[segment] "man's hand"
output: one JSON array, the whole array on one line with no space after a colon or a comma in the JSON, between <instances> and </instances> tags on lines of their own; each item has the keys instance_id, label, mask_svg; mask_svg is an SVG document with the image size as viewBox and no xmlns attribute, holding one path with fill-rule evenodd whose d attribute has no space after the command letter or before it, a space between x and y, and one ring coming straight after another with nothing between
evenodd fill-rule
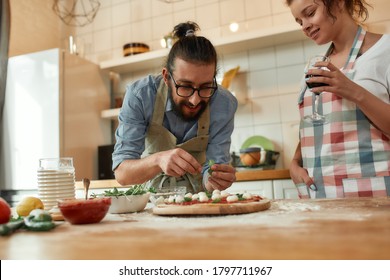
<instances>
[{"instance_id":1,"label":"man's hand","mask_svg":"<svg viewBox=\"0 0 390 280\"><path fill-rule=\"evenodd\" d=\"M211 167L211 173L208 179L208 181L206 185L206 189L210 191L212 191L215 189L221 190L225 190L226 189L232 185L232 183L236 181L236 177L235 175L236 171L235 168L230 165L226 164L213 164Z\"/></svg>"},{"instance_id":2,"label":"man's hand","mask_svg":"<svg viewBox=\"0 0 390 280\"><path fill-rule=\"evenodd\" d=\"M190 154L184 150L177 147L176 149L160 152L158 154L157 160L162 172L169 176L178 177L182 176L186 173L194 174L198 174L202 172L202 167L198 161Z\"/></svg>"}]
</instances>

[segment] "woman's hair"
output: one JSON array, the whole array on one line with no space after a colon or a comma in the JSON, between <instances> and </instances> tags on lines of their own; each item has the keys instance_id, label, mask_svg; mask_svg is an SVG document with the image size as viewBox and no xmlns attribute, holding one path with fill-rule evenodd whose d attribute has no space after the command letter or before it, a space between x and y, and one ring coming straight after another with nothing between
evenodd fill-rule
<instances>
[{"instance_id":1,"label":"woman's hair","mask_svg":"<svg viewBox=\"0 0 390 280\"><path fill-rule=\"evenodd\" d=\"M195 32L200 29L196 23L192 22L184 22L186 23L181 23L175 26L172 33L175 41L168 55L166 63L166 67L169 71L173 71L175 67L174 63L176 58L179 58L191 63L200 64L214 64L217 68L217 54L215 48L209 40L202 36L196 36Z\"/></svg>"},{"instance_id":2,"label":"woman's hair","mask_svg":"<svg viewBox=\"0 0 390 280\"><path fill-rule=\"evenodd\" d=\"M354 20L358 22L360 18L361 23L368 19L369 15L369 13L367 7L371 7L370 3L369 5L365 0L344 0L344 4L349 14ZM336 16L332 12L335 5L337 5L338 0L314 0L314 2L318 1L322 1L326 9L328 15L335 20ZM286 3L289 7L294 0L286 0Z\"/></svg>"}]
</instances>

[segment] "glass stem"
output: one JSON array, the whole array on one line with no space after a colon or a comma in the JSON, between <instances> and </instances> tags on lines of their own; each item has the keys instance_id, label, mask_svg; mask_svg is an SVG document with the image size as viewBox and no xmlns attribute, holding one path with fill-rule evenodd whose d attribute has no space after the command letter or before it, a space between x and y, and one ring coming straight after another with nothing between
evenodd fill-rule
<instances>
[{"instance_id":1,"label":"glass stem","mask_svg":"<svg viewBox=\"0 0 390 280\"><path fill-rule=\"evenodd\" d=\"M315 94L314 109L314 116L317 118L319 114L318 113L319 100L320 94Z\"/></svg>"}]
</instances>

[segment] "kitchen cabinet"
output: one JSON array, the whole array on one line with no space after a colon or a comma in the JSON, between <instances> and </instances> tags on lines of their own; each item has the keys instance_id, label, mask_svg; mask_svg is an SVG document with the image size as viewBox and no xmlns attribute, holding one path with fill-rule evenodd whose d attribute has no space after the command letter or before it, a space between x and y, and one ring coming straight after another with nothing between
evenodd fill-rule
<instances>
[{"instance_id":1,"label":"kitchen cabinet","mask_svg":"<svg viewBox=\"0 0 390 280\"><path fill-rule=\"evenodd\" d=\"M282 180L273 180L274 199L299 199L297 188L291 179L286 179Z\"/></svg>"},{"instance_id":2,"label":"kitchen cabinet","mask_svg":"<svg viewBox=\"0 0 390 280\"><path fill-rule=\"evenodd\" d=\"M270 199L299 199L298 192L292 180L290 179L280 179L275 180L250 181L235 182L227 191L234 192L238 192L247 191L251 193L260 195L266 197Z\"/></svg>"},{"instance_id":3,"label":"kitchen cabinet","mask_svg":"<svg viewBox=\"0 0 390 280\"><path fill-rule=\"evenodd\" d=\"M254 49L256 49L299 41L305 38L299 26L295 25L284 25L267 28L264 28L257 30L214 39L210 39L220 56L226 55L232 53ZM99 64L101 69L114 72L120 74L127 73L159 67L162 67L164 60L170 49L161 49L140 54L103 61ZM107 119L117 119L119 111L118 109L108 109L101 112L101 117Z\"/></svg>"}]
</instances>

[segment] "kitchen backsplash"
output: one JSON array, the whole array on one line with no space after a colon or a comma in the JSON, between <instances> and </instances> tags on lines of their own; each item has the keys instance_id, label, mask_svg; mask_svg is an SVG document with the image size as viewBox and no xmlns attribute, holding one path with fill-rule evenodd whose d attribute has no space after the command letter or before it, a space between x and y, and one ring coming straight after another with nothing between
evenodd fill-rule
<instances>
[{"instance_id":1,"label":"kitchen backsplash","mask_svg":"<svg viewBox=\"0 0 390 280\"><path fill-rule=\"evenodd\" d=\"M200 26L202 34L211 40L231 35L229 24L236 21L239 25L238 32L246 32L279 25L296 24L283 0L185 0L171 4L156 0L100 0L101 7L93 23L76 29L76 35L83 39L86 58L97 63L123 56L122 45L131 42L142 42L148 44L152 50L161 49L160 40L178 23L189 20L197 22ZM298 141L299 116L297 106L297 97L300 87L302 72L306 58L313 54L324 52L327 46L317 46L308 40L288 44L249 50L220 57L218 81L222 80L223 72L240 65L240 71L233 81L231 88L241 102L235 120L235 128L232 138L231 151L238 152L244 140L253 135L262 135L273 141L276 150L281 153L276 168L288 168ZM386 0L369 1L376 6L370 15L369 29L380 32L390 32L390 16L383 11L389 11L390 3ZM161 69L150 69L146 71L129 73L121 76L120 83L114 95L123 95L126 84L149 73L161 72Z\"/></svg>"}]
</instances>

